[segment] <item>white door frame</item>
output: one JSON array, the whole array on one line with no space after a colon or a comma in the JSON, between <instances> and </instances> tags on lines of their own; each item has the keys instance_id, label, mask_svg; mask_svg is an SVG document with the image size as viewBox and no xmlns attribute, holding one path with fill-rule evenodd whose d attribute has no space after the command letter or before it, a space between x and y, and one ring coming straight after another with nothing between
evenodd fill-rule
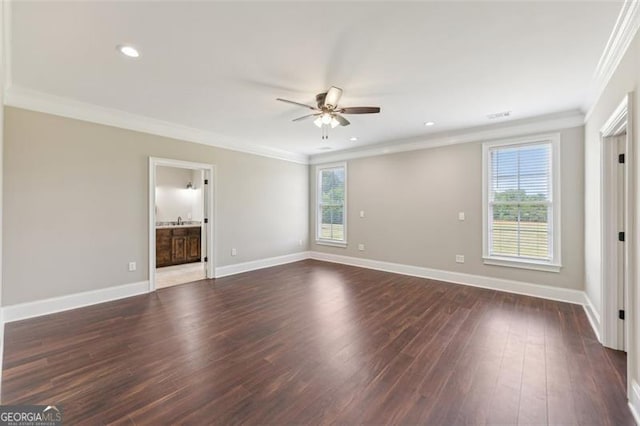
<instances>
[{"instance_id":1,"label":"white door frame","mask_svg":"<svg viewBox=\"0 0 640 426\"><path fill-rule=\"evenodd\" d=\"M603 345L614 349L623 350L625 345L628 351L627 362L627 375L628 379L636 361L634 334L631 329L635 323L636 314L634 302L636 293L635 272L635 199L634 194L636 170L636 159L634 150L633 115L632 109L633 93L628 93L601 129L601 242L602 290L601 340ZM617 185L617 149L609 138L626 132L625 155L625 194L626 200L624 229L618 229L618 195L616 191ZM618 317L618 278L619 274L618 259L618 231L625 231L624 275L626 280L625 301L624 342L619 338ZM627 380L629 392L631 381Z\"/></svg>"},{"instance_id":2,"label":"white door frame","mask_svg":"<svg viewBox=\"0 0 640 426\"><path fill-rule=\"evenodd\" d=\"M206 277L210 279L214 278L215 266L215 259L214 240L216 219L215 208L215 201L216 169L214 165L209 164L162 158L154 157L149 157L149 293L156 290L155 278L156 264L155 252L156 246L156 214L155 210L156 200L156 172L157 166L164 166L204 171L204 178L208 180L208 185L205 186L205 190L208 191L207 204L207 215L208 223L205 227L206 251L205 256L208 258L206 264Z\"/></svg>"}]
</instances>

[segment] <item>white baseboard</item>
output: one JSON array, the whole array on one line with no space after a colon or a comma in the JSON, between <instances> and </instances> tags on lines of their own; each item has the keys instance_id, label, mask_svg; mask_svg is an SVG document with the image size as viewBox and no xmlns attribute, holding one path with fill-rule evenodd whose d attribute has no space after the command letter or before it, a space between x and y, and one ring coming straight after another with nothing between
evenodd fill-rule
<instances>
[{"instance_id":1,"label":"white baseboard","mask_svg":"<svg viewBox=\"0 0 640 426\"><path fill-rule=\"evenodd\" d=\"M241 273L294 262L304 260L310 258L310 252L305 251L297 253L262 259L230 265L218 267L215 268L215 278L219 278Z\"/></svg>"},{"instance_id":2,"label":"white baseboard","mask_svg":"<svg viewBox=\"0 0 640 426\"><path fill-rule=\"evenodd\" d=\"M631 380L631 393L628 404L631 412L637 425L640 425L640 386L635 380Z\"/></svg>"},{"instance_id":3,"label":"white baseboard","mask_svg":"<svg viewBox=\"0 0 640 426\"><path fill-rule=\"evenodd\" d=\"M586 292L584 294L585 302L583 306L587 317L592 328L596 336L598 341L601 342L600 329L600 315L594 307L591 301Z\"/></svg>"},{"instance_id":4,"label":"white baseboard","mask_svg":"<svg viewBox=\"0 0 640 426\"><path fill-rule=\"evenodd\" d=\"M483 288L565 302L585 305L585 295L583 291L503 279L441 270L374 260L311 251L311 259L337 263L406 275Z\"/></svg>"},{"instance_id":5,"label":"white baseboard","mask_svg":"<svg viewBox=\"0 0 640 426\"><path fill-rule=\"evenodd\" d=\"M215 271L215 277L219 278L245 272L286 264L311 258L318 260L355 266L395 273L484 288L584 305L589 319L597 333L599 318L584 292L576 290L482 276L427 268L381 261L316 252L305 251L292 254L262 259L219 267ZM4 320L1 324L82 307L146 293L148 292L148 280L114 287L2 307L1 313Z\"/></svg>"},{"instance_id":6,"label":"white baseboard","mask_svg":"<svg viewBox=\"0 0 640 426\"><path fill-rule=\"evenodd\" d=\"M219 278L250 271L276 266L308 259L312 259L361 267L371 269L472 286L584 305L587 316L598 336L599 318L584 292L576 290L482 276L367 259L317 252L304 251L292 254L262 259L215 268L215 277ZM2 307L0 314L3 318L0 324L49 314L143 294L148 292L148 280L114 287ZM0 339L3 331L0 330Z\"/></svg>"},{"instance_id":7,"label":"white baseboard","mask_svg":"<svg viewBox=\"0 0 640 426\"><path fill-rule=\"evenodd\" d=\"M49 314L92 305L133 296L149 292L149 281L143 281L123 285L57 297L18 304L5 306L3 308L3 314L4 322L10 322Z\"/></svg>"},{"instance_id":8,"label":"white baseboard","mask_svg":"<svg viewBox=\"0 0 640 426\"><path fill-rule=\"evenodd\" d=\"M2 307L4 322L16 321L92 305L147 293L149 289L149 281L143 281L86 292L19 304ZM293 262L310 258L309 252L300 252L293 254L263 259L216 268L216 278Z\"/></svg>"}]
</instances>

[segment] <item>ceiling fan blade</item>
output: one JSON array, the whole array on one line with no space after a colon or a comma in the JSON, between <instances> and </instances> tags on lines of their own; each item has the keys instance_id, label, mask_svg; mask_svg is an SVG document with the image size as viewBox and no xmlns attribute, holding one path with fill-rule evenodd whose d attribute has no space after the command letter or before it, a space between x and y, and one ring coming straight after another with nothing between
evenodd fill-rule
<instances>
[{"instance_id":1,"label":"ceiling fan blade","mask_svg":"<svg viewBox=\"0 0 640 426\"><path fill-rule=\"evenodd\" d=\"M332 86L328 91L325 97L324 104L325 106L334 108L337 107L339 101L342 95L342 89Z\"/></svg>"},{"instance_id":2,"label":"ceiling fan blade","mask_svg":"<svg viewBox=\"0 0 640 426\"><path fill-rule=\"evenodd\" d=\"M363 114L378 113L381 111L380 107L344 107L346 108L341 108L338 112L346 114Z\"/></svg>"},{"instance_id":3,"label":"ceiling fan blade","mask_svg":"<svg viewBox=\"0 0 640 426\"><path fill-rule=\"evenodd\" d=\"M297 122L295 121L300 121L316 116L323 114L321 113L314 113L316 114L311 114L296 118L291 121Z\"/></svg>"},{"instance_id":4,"label":"ceiling fan blade","mask_svg":"<svg viewBox=\"0 0 640 426\"><path fill-rule=\"evenodd\" d=\"M283 102L292 104L303 107L313 110L318 110L318 109L312 106L289 100L280 98L276 98L276 100Z\"/></svg>"},{"instance_id":5,"label":"ceiling fan blade","mask_svg":"<svg viewBox=\"0 0 640 426\"><path fill-rule=\"evenodd\" d=\"M347 119L338 114L334 114L333 117L338 121L341 126L348 126L350 123Z\"/></svg>"}]
</instances>

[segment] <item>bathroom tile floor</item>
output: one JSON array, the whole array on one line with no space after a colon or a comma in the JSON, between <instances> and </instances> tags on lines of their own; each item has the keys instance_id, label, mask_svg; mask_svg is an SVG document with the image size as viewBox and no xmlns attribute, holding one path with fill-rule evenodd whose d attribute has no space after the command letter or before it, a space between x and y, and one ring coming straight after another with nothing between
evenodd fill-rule
<instances>
[{"instance_id":1,"label":"bathroom tile floor","mask_svg":"<svg viewBox=\"0 0 640 426\"><path fill-rule=\"evenodd\" d=\"M156 289L164 288L195 281L201 280L206 278L204 265L201 261L196 263L192 263L180 265L164 267L156 269Z\"/></svg>"}]
</instances>

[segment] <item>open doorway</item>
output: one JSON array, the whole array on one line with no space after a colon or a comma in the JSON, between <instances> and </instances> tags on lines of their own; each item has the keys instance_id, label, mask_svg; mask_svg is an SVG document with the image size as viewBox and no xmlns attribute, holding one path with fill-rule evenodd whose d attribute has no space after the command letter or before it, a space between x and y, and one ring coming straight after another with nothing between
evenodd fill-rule
<instances>
[{"instance_id":1,"label":"open doorway","mask_svg":"<svg viewBox=\"0 0 640 426\"><path fill-rule=\"evenodd\" d=\"M156 184L155 188L156 198L155 208L156 216L156 284L157 289L199 280L206 278L203 246L207 240L203 238L204 214L204 174L202 170L168 166L156 166Z\"/></svg>"},{"instance_id":2,"label":"open doorway","mask_svg":"<svg viewBox=\"0 0 640 426\"><path fill-rule=\"evenodd\" d=\"M634 346L630 329L636 314L631 303L636 292L634 277L635 271L634 259L635 247L634 203L633 192L636 167L634 161L631 104L632 94L628 94L601 129L601 195L602 283L601 340L603 345L616 350L627 352L627 388L629 394L630 388L629 372L635 368L635 359Z\"/></svg>"},{"instance_id":3,"label":"open doorway","mask_svg":"<svg viewBox=\"0 0 640 426\"><path fill-rule=\"evenodd\" d=\"M149 201L150 213L149 218L150 264L150 291L213 277L213 188L214 168L210 165L158 158L150 158Z\"/></svg>"}]
</instances>

